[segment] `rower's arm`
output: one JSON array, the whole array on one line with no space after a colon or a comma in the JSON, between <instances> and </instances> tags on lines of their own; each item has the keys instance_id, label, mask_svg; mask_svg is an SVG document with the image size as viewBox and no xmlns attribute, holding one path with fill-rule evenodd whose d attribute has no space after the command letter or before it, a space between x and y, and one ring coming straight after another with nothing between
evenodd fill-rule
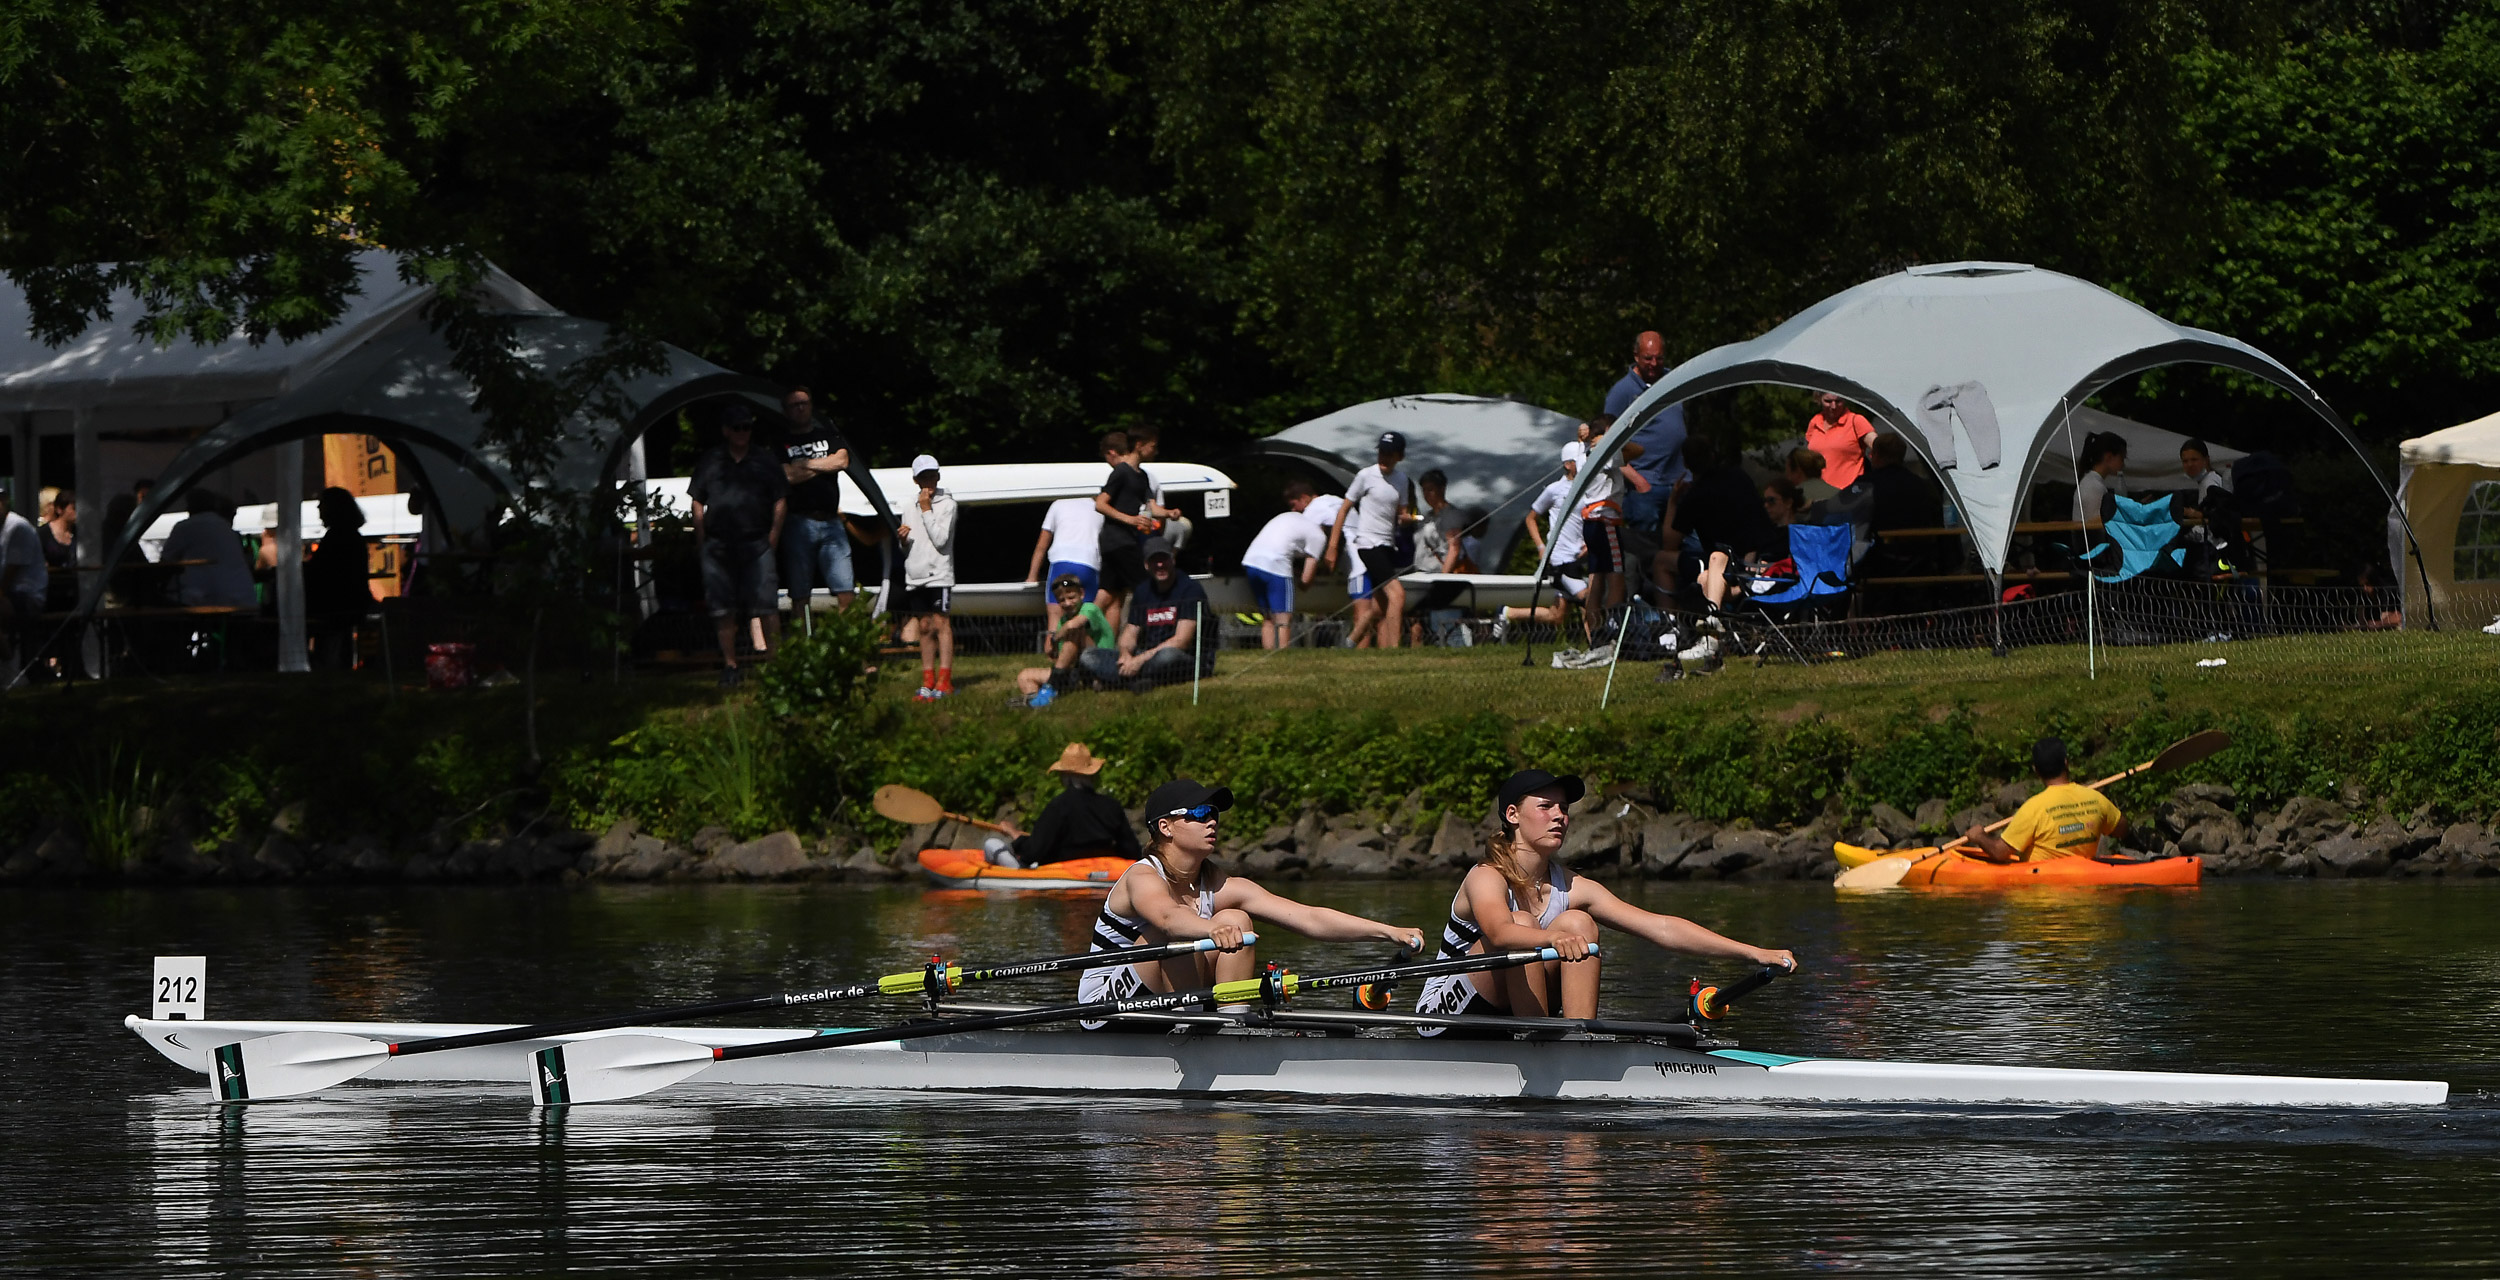
<instances>
[{"instance_id":1,"label":"rower's arm","mask_svg":"<svg viewBox=\"0 0 2500 1280\"><path fill-rule=\"evenodd\" d=\"M1762 948L1731 939L1683 918L1658 914L1629 905L1598 883L1584 876L1573 878L1574 904L1583 907L1600 925L1634 935L1664 949L1695 956L1735 959L1754 964L1776 966L1793 971L1797 965L1793 954L1787 950Z\"/></svg>"},{"instance_id":2,"label":"rower's arm","mask_svg":"<svg viewBox=\"0 0 2500 1280\"><path fill-rule=\"evenodd\" d=\"M1380 940L1394 942L1420 953L1424 942L1421 932L1413 927L1391 925L1337 910L1294 901L1268 891L1244 877L1231 877L1219 899L1231 899L1223 904L1245 911L1255 918L1268 920L1316 940L1345 941Z\"/></svg>"}]
</instances>

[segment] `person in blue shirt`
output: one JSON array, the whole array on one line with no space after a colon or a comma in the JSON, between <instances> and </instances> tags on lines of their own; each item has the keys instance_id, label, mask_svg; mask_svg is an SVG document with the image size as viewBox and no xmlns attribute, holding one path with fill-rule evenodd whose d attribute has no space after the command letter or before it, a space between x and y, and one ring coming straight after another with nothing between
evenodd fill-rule
<instances>
[{"instance_id":1,"label":"person in blue shirt","mask_svg":"<svg viewBox=\"0 0 2500 1280\"><path fill-rule=\"evenodd\" d=\"M1667 406L1649 418L1631 438L1644 449L1641 457L1630 464L1651 482L1648 492L1628 496L1623 508L1626 523L1647 533L1654 533L1662 523L1664 511L1677 483L1690 477L1683 458L1688 425L1680 403ZM1602 412L1610 418L1619 418L1667 372L1662 334L1647 330L1636 337L1630 369L1607 393Z\"/></svg>"}]
</instances>

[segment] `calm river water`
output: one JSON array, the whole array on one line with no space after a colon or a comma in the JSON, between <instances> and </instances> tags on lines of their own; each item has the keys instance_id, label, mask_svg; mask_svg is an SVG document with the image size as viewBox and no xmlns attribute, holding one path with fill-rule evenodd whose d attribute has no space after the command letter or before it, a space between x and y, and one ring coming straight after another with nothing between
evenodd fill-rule
<instances>
[{"instance_id":1,"label":"calm river water","mask_svg":"<svg viewBox=\"0 0 2500 1280\"><path fill-rule=\"evenodd\" d=\"M211 1017L522 1020L791 988L908 968L933 951L984 961L1080 949L1092 902L848 887L0 892L0 1272L90 1275L420 1275L646 1271L669 1264L698 1275L1664 1273L2332 1275L2402 1266L2500 1275L2500 1033L2500 884L2220 883L2199 890L1836 897L1826 886L1647 886L1645 903L1802 954L1805 973L1768 991L1733 1025L1748 1047L1803 1054L2443 1078L2457 1086L2448 1108L2409 1113L1250 1104L1152 1098L757 1096L688 1088L551 1121L503 1091L360 1086L222 1117L203 1104L200 1080L147 1051L118 1021L144 1004L151 955L207 954ZM1626 941L1607 974L1607 1012L1654 1016L1694 966ZM1310 899L1432 929L1447 885L1303 885ZM1266 951L1310 972L1375 954L1282 939Z\"/></svg>"}]
</instances>

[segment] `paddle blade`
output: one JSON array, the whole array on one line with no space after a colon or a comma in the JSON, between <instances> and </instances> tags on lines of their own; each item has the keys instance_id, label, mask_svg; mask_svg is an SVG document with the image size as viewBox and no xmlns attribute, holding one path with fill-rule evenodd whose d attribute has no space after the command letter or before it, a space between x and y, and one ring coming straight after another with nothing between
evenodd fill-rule
<instances>
[{"instance_id":1,"label":"paddle blade","mask_svg":"<svg viewBox=\"0 0 2500 1280\"><path fill-rule=\"evenodd\" d=\"M872 808L881 816L897 822L915 825L940 821L944 814L942 807L934 797L915 789L897 784L885 784L876 790L872 798Z\"/></svg>"},{"instance_id":2,"label":"paddle blade","mask_svg":"<svg viewBox=\"0 0 2500 1280\"><path fill-rule=\"evenodd\" d=\"M388 1046L360 1036L326 1032L290 1032L250 1039L219 1047L213 1052L210 1088L213 1101L236 1103L302 1094L320 1090L357 1077L388 1057Z\"/></svg>"},{"instance_id":3,"label":"paddle blade","mask_svg":"<svg viewBox=\"0 0 2500 1280\"><path fill-rule=\"evenodd\" d=\"M2218 730L2209 730L2192 735L2173 744L2151 762L2150 770L2154 772L2168 771L2201 761L2227 748L2232 743L2228 734Z\"/></svg>"},{"instance_id":4,"label":"paddle blade","mask_svg":"<svg viewBox=\"0 0 2500 1280\"><path fill-rule=\"evenodd\" d=\"M1902 881L1915 864L1915 859L1902 856L1885 856L1845 870L1835 877L1834 886L1840 889L1879 889L1895 887Z\"/></svg>"},{"instance_id":5,"label":"paddle blade","mask_svg":"<svg viewBox=\"0 0 2500 1280\"><path fill-rule=\"evenodd\" d=\"M536 1106L561 1106L619 1100L658 1090L696 1074L715 1061L712 1048L668 1037L626 1035L569 1042L533 1054L532 1091Z\"/></svg>"}]
</instances>

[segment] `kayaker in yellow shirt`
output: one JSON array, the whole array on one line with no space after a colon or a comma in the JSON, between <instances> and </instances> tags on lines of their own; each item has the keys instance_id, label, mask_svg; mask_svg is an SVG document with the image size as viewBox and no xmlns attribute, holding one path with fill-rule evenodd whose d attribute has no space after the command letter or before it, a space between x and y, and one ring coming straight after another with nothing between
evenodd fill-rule
<instances>
[{"instance_id":1,"label":"kayaker in yellow shirt","mask_svg":"<svg viewBox=\"0 0 2500 1280\"><path fill-rule=\"evenodd\" d=\"M2128 825L2118 809L2102 792L2071 782L2065 744L2055 736L2038 740L2033 749L2033 766L2045 787L2018 809L2000 837L1975 824L1964 838L1984 860L2006 863L2095 855L2104 837L2123 837Z\"/></svg>"}]
</instances>

